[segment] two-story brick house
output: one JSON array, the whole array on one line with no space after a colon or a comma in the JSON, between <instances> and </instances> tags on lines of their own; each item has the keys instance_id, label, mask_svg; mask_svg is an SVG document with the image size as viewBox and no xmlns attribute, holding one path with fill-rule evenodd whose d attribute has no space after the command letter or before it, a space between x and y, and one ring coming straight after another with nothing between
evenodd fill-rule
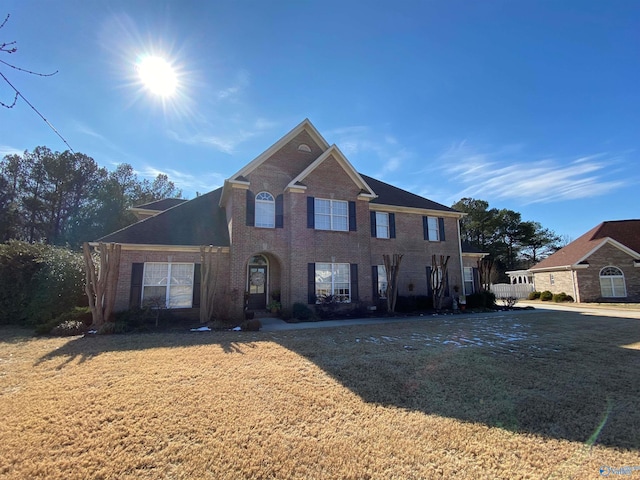
<instances>
[{"instance_id":1,"label":"two-story brick house","mask_svg":"<svg viewBox=\"0 0 640 480\"><path fill-rule=\"evenodd\" d=\"M450 256L448 267L448 295L454 295L454 286L467 293L477 287L466 285L475 280L467 274L475 264L464 265L463 255L459 235L460 212L357 172L337 146L328 144L309 120L305 120L226 181L221 188L153 215L154 206L143 209L152 215L99 241L122 244L120 271L115 309L120 310L141 305L151 297L161 297L169 308L198 309L200 302L200 246L212 246L215 252L216 303L228 306L232 314L241 314L247 300L250 310L264 309L276 292L286 309L296 302L312 304L329 294L342 303L374 305L387 288L382 254L403 254L399 280L399 294L404 295L430 295L428 278L432 267L432 254Z\"/></svg>"}]
</instances>

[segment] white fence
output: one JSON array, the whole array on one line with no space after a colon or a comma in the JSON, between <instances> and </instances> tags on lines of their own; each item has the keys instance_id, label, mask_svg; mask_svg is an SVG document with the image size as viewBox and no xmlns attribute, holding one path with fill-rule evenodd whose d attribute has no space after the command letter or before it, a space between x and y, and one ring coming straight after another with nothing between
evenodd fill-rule
<instances>
[{"instance_id":1,"label":"white fence","mask_svg":"<svg viewBox=\"0 0 640 480\"><path fill-rule=\"evenodd\" d=\"M534 291L534 286L531 284L492 284L490 289L495 295L497 299L511 297L519 299L527 298L530 292Z\"/></svg>"}]
</instances>

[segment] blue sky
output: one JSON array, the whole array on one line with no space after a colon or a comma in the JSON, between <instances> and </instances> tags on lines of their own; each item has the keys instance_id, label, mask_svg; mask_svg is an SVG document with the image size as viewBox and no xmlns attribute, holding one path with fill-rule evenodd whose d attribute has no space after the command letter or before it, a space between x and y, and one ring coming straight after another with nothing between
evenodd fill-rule
<instances>
[{"instance_id":1,"label":"blue sky","mask_svg":"<svg viewBox=\"0 0 640 480\"><path fill-rule=\"evenodd\" d=\"M76 151L91 155L100 165L112 169L121 162L131 163L141 179L165 172L190 198L215 188L304 119L308 117L330 144L336 143L357 170L446 205L466 196L489 201L491 207L512 209L572 240L604 220L640 218L639 196L640 180L640 0L480 1L435 0L431 1L160 1L59 1L3 0L0 15L12 14L0 35L0 42L17 41L18 52L0 59L43 74L58 70L55 76L44 78L21 73L0 64L0 70L45 116ZM54 150L66 150L66 145L21 99L12 110L0 109L0 155L45 145ZM170 61L178 78L178 91L171 97L156 96L140 83L135 63L150 53ZM14 94L0 78L0 101L10 103Z\"/></svg>"}]
</instances>

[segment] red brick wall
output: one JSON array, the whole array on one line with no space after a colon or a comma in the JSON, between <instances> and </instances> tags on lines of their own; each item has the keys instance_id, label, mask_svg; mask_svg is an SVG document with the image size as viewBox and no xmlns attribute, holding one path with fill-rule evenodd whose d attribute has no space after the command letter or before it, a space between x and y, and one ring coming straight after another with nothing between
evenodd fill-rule
<instances>
[{"instance_id":1,"label":"red brick wall","mask_svg":"<svg viewBox=\"0 0 640 480\"><path fill-rule=\"evenodd\" d=\"M157 262L181 262L199 264L201 260L199 252L168 252L152 251L130 250L122 250L116 297L115 311L127 310L129 306L132 264L134 263ZM221 281L221 285L225 284L228 277L229 267L229 255L222 253L219 271L220 279L226 279ZM219 302L224 302L224 289L220 288Z\"/></svg>"}]
</instances>

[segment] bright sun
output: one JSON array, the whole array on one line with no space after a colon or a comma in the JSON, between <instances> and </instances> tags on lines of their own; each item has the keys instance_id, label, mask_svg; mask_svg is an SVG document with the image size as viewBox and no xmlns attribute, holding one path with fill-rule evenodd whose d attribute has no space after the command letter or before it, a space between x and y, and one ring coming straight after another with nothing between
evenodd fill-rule
<instances>
[{"instance_id":1,"label":"bright sun","mask_svg":"<svg viewBox=\"0 0 640 480\"><path fill-rule=\"evenodd\" d=\"M175 93L178 84L175 72L171 64L161 57L151 56L145 56L138 61L137 66L138 75L145 87L155 94L164 97L168 97Z\"/></svg>"}]
</instances>

